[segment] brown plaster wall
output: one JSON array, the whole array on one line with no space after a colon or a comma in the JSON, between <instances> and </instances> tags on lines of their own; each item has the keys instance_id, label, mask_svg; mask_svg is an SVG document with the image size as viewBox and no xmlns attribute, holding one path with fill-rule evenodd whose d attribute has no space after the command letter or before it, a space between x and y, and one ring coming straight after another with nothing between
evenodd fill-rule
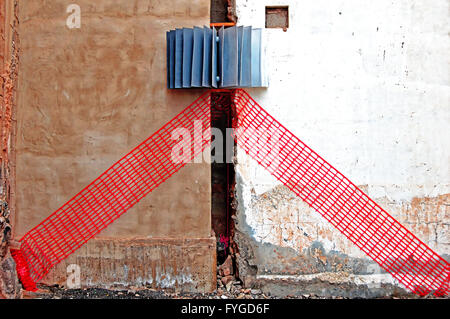
<instances>
[{"instance_id":1,"label":"brown plaster wall","mask_svg":"<svg viewBox=\"0 0 450 319\"><path fill-rule=\"evenodd\" d=\"M81 7L81 29L70 29L66 26L68 0L22 0L20 4L20 35L22 40L20 85L17 120L17 191L14 237L18 239L68 200L131 149L153 133L197 98L203 90L166 90L166 31L178 27L209 24L210 1L116 0L80 0L75 2ZM72 256L59 265L44 278L43 283L63 283L67 277L66 266L71 263L80 263L83 285L110 286L118 282L127 285L144 285L168 275L193 280L175 282L175 286L188 290L211 291L215 286L215 240L211 236L211 180L209 163L187 165ZM135 275L125 276L122 270L127 268ZM155 284L158 289L164 286Z\"/></svg>"},{"instance_id":2,"label":"brown plaster wall","mask_svg":"<svg viewBox=\"0 0 450 319\"><path fill-rule=\"evenodd\" d=\"M119 288L130 286L143 286L156 289L182 290L192 292L212 292L216 286L216 255L214 238L198 239L136 238L134 239L92 239L78 251L62 262L43 280L43 284L58 284L68 288L67 281L71 282L68 273L68 265L78 265L80 270L80 288L89 287Z\"/></svg>"},{"instance_id":3,"label":"brown plaster wall","mask_svg":"<svg viewBox=\"0 0 450 319\"><path fill-rule=\"evenodd\" d=\"M199 96L201 91L170 91L166 89L165 31L177 27L208 24L209 20L209 0L185 1L107 1L77 1L81 8L81 29L69 29L66 25L68 0L20 1L20 32L22 43L18 127L17 150L17 207L15 236L19 237L59 207L133 147L150 135ZM190 164L98 236L124 238L138 236L181 237L193 238L210 236L210 172L208 164Z\"/></svg>"}]
</instances>

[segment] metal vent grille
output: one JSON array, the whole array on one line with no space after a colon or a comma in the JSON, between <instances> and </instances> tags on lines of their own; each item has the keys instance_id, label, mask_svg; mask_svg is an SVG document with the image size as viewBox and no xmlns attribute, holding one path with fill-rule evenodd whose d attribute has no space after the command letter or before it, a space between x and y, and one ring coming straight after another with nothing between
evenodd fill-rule
<instances>
[{"instance_id":1,"label":"metal vent grille","mask_svg":"<svg viewBox=\"0 0 450 319\"><path fill-rule=\"evenodd\" d=\"M212 88L263 87L269 86L264 66L264 49L262 33L262 29L253 29L250 25L218 29L205 27L184 28L168 31L166 36L167 42L167 85L169 89L180 88L195 88L199 87Z\"/></svg>"}]
</instances>

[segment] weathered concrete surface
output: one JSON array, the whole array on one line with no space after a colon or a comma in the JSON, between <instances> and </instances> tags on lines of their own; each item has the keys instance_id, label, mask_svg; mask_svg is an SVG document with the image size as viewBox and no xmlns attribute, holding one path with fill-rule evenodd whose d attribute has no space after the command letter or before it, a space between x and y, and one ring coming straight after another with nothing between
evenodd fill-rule
<instances>
[{"instance_id":1,"label":"weathered concrete surface","mask_svg":"<svg viewBox=\"0 0 450 319\"><path fill-rule=\"evenodd\" d=\"M20 1L20 34L22 43L17 146L17 194L14 235L17 239L54 211L131 149L153 133L200 95L201 90L178 91L166 89L166 30L209 23L209 0L183 1L150 0L146 1L95 1L83 0L75 2L81 7L81 29L68 29L66 7L74 1L62 0ZM209 240L211 228L210 215L210 166L206 164L192 164L184 168L100 234L98 238L124 239L144 236L153 247L152 237L170 238L183 247L184 239ZM211 262L198 269L204 273L197 276L206 282L213 271ZM86 272L102 272L97 263L86 263ZM127 266L133 267L139 264L138 259L127 259ZM124 258L113 264L122 270ZM170 256L171 250L166 257L176 259L181 255ZM166 249L163 241L158 249ZM113 276L105 276L104 280L112 280ZM143 254L146 248L140 248Z\"/></svg>"},{"instance_id":2,"label":"weathered concrete surface","mask_svg":"<svg viewBox=\"0 0 450 319\"><path fill-rule=\"evenodd\" d=\"M10 218L12 210L11 203L14 197L14 173L15 171L14 162L15 111L16 107L18 64L19 42L17 31L18 24L17 15L17 1L12 0L0 1L0 113L0 206L0 299L5 298L18 298L21 294L21 290L15 270L15 264L13 259L9 253L9 248L11 237L11 223Z\"/></svg>"},{"instance_id":3,"label":"weathered concrete surface","mask_svg":"<svg viewBox=\"0 0 450 319\"><path fill-rule=\"evenodd\" d=\"M73 288L99 287L108 288L117 288L130 286L169 289L188 292L212 292L216 287L216 273L215 238L205 239L174 239L162 238L108 239L93 239L75 253L58 265L42 282L48 284L58 284L66 287ZM80 287L69 286L73 283L69 266L74 264L80 266Z\"/></svg>"},{"instance_id":4,"label":"weathered concrete surface","mask_svg":"<svg viewBox=\"0 0 450 319\"><path fill-rule=\"evenodd\" d=\"M235 241L240 250L236 257L240 277L246 286L262 288L263 292L269 292L273 295L281 296L301 294L314 294L327 297L335 296L372 298L388 295L405 295L409 294L398 281L384 271L374 262L369 259L338 231L326 222L284 186L277 186L274 190L253 198L253 203L249 206L258 216L252 228L248 223L247 215L238 208L235 224ZM416 234L421 234L421 239L428 243L435 250L440 251L435 247L446 247L445 238L448 234L450 211L450 195L446 194L437 198L414 199L411 204L400 204L389 202L378 201L384 208L389 210L394 217ZM238 187L237 197L242 198L242 189ZM445 259L450 260L450 255L442 254ZM238 185L242 181L238 178Z\"/></svg>"},{"instance_id":5,"label":"weathered concrete surface","mask_svg":"<svg viewBox=\"0 0 450 319\"><path fill-rule=\"evenodd\" d=\"M238 24L264 28L265 5L289 5L289 27L285 33L280 29L265 29L269 82L269 89L252 89L248 92L272 115L366 192L372 198L432 248L447 259L450 255L450 198L450 148L448 130L450 98L448 60L450 41L447 33L449 1L445 0L434 1L432 7L427 0L375 1L345 0L339 1L237 0ZM284 277L288 282L281 293L296 293L309 287L288 276L335 273L348 274L347 282L352 283L352 275L380 274L379 284L389 283L390 279L356 247L251 159L238 149L236 170L237 180L237 213L236 238L240 251L240 275L255 285ZM374 296L358 288L348 294L354 296ZM385 295L393 292L385 288Z\"/></svg>"},{"instance_id":6,"label":"weathered concrete surface","mask_svg":"<svg viewBox=\"0 0 450 319\"><path fill-rule=\"evenodd\" d=\"M249 206L254 212L247 221L252 229L257 229L253 236L258 241L284 247L289 247L301 252L313 249L314 244L319 243L325 251L334 251L357 258L364 258L365 254L355 247L331 225L286 187L279 185L273 189L258 196L254 196ZM450 224L450 193L433 198L415 198L410 202L394 202L387 199L377 199L378 203L395 218L414 233L418 234L433 249L447 253L449 248L448 233L448 228ZM312 270L307 268L300 273L308 273Z\"/></svg>"}]
</instances>

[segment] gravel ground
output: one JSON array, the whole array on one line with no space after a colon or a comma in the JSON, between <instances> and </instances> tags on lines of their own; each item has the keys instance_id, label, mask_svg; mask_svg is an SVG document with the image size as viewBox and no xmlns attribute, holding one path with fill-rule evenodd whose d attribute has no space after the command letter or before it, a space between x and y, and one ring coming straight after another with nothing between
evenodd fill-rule
<instances>
[{"instance_id":1,"label":"gravel ground","mask_svg":"<svg viewBox=\"0 0 450 319\"><path fill-rule=\"evenodd\" d=\"M265 295L258 289L241 289L231 288L230 291L220 287L213 293L189 293L164 291L148 288L130 289L126 290L116 289L91 288L79 289L66 289L56 286L40 286L38 291L33 293L27 292L25 298L42 299L271 299L275 297ZM317 298L320 297L304 295L295 297L296 299Z\"/></svg>"},{"instance_id":2,"label":"gravel ground","mask_svg":"<svg viewBox=\"0 0 450 319\"><path fill-rule=\"evenodd\" d=\"M266 295L259 289L247 289L242 286L242 282L231 275L222 272L225 264L221 266L218 265L217 282L217 288L215 292L211 293L188 293L165 290L163 291L150 288L141 288L131 287L127 289L111 289L95 288L73 289L68 289L58 286L46 286L40 285L37 292L24 292L24 298L31 299L280 299L277 297ZM287 299L328 299L314 294L309 295L286 296ZM436 299L432 295L421 298L412 294L410 296L392 297L385 297L381 299ZM349 299L341 297L334 297L331 299Z\"/></svg>"},{"instance_id":3,"label":"gravel ground","mask_svg":"<svg viewBox=\"0 0 450 319\"><path fill-rule=\"evenodd\" d=\"M275 297L266 295L258 289L231 288L230 291L220 287L213 293L191 293L163 291L149 288L127 289L110 289L96 288L74 289L67 289L56 286L39 286L38 292L26 292L24 297L28 299L245 299L280 299ZM328 299L314 295L300 295L298 296L287 296L286 299ZM436 297L430 296L421 298L415 295L410 297L386 297L381 299L436 299ZM334 297L331 299L349 299L341 297Z\"/></svg>"}]
</instances>

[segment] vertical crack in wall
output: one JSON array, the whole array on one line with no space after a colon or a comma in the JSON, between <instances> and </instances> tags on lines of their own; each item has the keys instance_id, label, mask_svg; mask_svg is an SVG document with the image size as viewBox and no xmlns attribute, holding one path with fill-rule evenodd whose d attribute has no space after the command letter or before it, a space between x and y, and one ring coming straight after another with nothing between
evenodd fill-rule
<instances>
[{"instance_id":1,"label":"vertical crack in wall","mask_svg":"<svg viewBox=\"0 0 450 319\"><path fill-rule=\"evenodd\" d=\"M211 166L212 208L211 207L212 221L212 228L216 236L217 248L218 278L219 287L225 286L229 289L233 282L239 284L239 274L236 261L236 257L239 252L236 242L233 240L235 231L234 227L235 209L236 205L235 198L235 156L236 144L233 138L232 133L233 108L231 91L211 92L211 108L213 133L212 142L211 155L213 160ZM216 140L219 132L222 138ZM219 155L217 152L223 152Z\"/></svg>"},{"instance_id":2,"label":"vertical crack in wall","mask_svg":"<svg viewBox=\"0 0 450 319\"><path fill-rule=\"evenodd\" d=\"M240 275L239 269L240 269L238 260L240 253L238 244L235 240L236 230L236 214L238 202L237 203L236 188L237 183L236 180L236 171L237 157L236 159L237 144L233 136L230 138L233 144L232 147L232 153L231 164L230 164L232 176L231 181L229 186L230 212L230 218L229 222L230 226L230 255L231 255L235 272L235 276L238 280L242 282ZM236 128L234 124L236 120L236 108L234 104L231 95L230 97L230 116L229 127L232 129Z\"/></svg>"},{"instance_id":3,"label":"vertical crack in wall","mask_svg":"<svg viewBox=\"0 0 450 319\"><path fill-rule=\"evenodd\" d=\"M240 282L237 258L239 251L237 244L234 240L235 230L235 226L234 222L237 203L235 193L236 186L235 175L235 161L236 145L231 132L234 113L231 91L222 91L218 92L212 92L212 111L212 127L219 129L223 137L223 163L218 163L213 161L211 165L211 189L212 199L211 214L212 228L216 236L217 248L218 280L219 287L223 286L229 288L230 284ZM211 15L210 19L211 23L232 22L237 22L235 0L211 0ZM212 148L212 157L216 151Z\"/></svg>"},{"instance_id":4,"label":"vertical crack in wall","mask_svg":"<svg viewBox=\"0 0 450 319\"><path fill-rule=\"evenodd\" d=\"M231 230L232 203L234 183L234 164L232 158L228 154L233 155L235 145L230 132L232 112L231 111L231 94L228 92L213 92L211 95L211 108L213 132L211 154L213 160L211 164L212 210L212 228L217 238L218 250L218 262L222 264L229 253Z\"/></svg>"}]
</instances>

